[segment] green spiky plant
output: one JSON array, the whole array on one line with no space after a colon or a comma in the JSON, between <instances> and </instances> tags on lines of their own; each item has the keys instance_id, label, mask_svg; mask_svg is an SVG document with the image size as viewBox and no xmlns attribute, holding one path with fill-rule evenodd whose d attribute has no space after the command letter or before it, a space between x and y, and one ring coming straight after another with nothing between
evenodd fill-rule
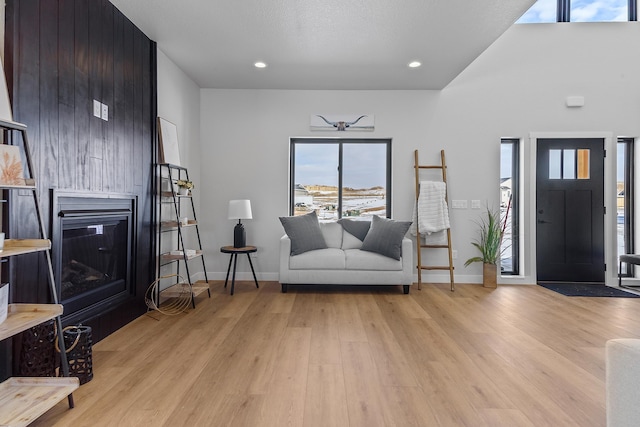
<instances>
[{"instance_id":1,"label":"green spiky plant","mask_svg":"<svg viewBox=\"0 0 640 427\"><path fill-rule=\"evenodd\" d=\"M487 217L477 222L480 228L479 238L470 243L480 251L481 256L471 257L464 263L465 267L475 262L481 262L487 264L497 264L501 253L501 245L503 234L503 228L500 219L500 214L487 208Z\"/></svg>"}]
</instances>

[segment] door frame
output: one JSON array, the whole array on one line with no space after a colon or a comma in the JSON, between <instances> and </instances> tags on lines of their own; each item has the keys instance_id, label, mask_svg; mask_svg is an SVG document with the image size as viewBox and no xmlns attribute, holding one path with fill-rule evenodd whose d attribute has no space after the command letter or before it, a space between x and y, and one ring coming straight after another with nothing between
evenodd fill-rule
<instances>
[{"instance_id":1,"label":"door frame","mask_svg":"<svg viewBox=\"0 0 640 427\"><path fill-rule=\"evenodd\" d=\"M574 139L578 138L591 139L604 139L604 147L606 154L604 161L604 202L606 209L604 220L604 259L607 267L605 273L605 285L616 286L617 282L616 240L616 197L615 186L617 146L612 132L529 132L529 169L525 176L528 176L527 205L524 210L527 214L528 218L525 222L527 229L524 234L529 236L528 250L530 263L525 269L533 283L537 283L537 257L536 253L537 245L536 201L537 185L536 179L537 165L537 139Z\"/></svg>"}]
</instances>

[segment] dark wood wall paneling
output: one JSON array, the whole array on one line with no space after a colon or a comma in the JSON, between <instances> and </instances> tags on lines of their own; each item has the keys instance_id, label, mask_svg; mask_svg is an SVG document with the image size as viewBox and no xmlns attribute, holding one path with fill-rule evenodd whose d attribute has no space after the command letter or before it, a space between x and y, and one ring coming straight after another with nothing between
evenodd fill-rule
<instances>
[{"instance_id":1,"label":"dark wood wall paneling","mask_svg":"<svg viewBox=\"0 0 640 427\"><path fill-rule=\"evenodd\" d=\"M5 65L15 120L26 124L34 162L40 201L48 232L50 227L51 203L51 189L134 194L138 197L137 236L135 251L135 293L128 302L115 308L108 314L87 323L93 327L93 338L97 341L145 312L144 292L154 279L153 264L152 211L153 164L155 159L156 75L156 58L155 43L149 39L107 0L6 0ZM46 265L42 256L29 255L11 258L9 274L15 302L49 302ZM30 193L9 193L9 210L5 224L12 239L38 236L38 226ZM93 116L93 99L109 106L109 121L104 121Z\"/></svg>"}]
</instances>

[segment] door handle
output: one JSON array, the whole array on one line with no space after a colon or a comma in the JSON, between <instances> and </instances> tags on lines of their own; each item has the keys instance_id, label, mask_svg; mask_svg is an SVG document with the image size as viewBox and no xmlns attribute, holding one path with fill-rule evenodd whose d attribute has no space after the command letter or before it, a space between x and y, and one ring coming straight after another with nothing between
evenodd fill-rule
<instances>
[{"instance_id":1,"label":"door handle","mask_svg":"<svg viewBox=\"0 0 640 427\"><path fill-rule=\"evenodd\" d=\"M550 221L542 220L538 220L537 222L541 224L548 224L552 223Z\"/></svg>"}]
</instances>

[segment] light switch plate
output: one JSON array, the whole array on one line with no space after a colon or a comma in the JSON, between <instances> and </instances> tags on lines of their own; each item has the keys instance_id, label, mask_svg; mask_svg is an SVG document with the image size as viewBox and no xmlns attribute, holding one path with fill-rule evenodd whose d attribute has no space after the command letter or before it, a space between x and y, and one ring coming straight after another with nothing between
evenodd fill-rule
<instances>
[{"instance_id":1,"label":"light switch plate","mask_svg":"<svg viewBox=\"0 0 640 427\"><path fill-rule=\"evenodd\" d=\"M474 209L480 209L481 207L481 201L479 200L472 200L471 203L471 208Z\"/></svg>"},{"instance_id":2,"label":"light switch plate","mask_svg":"<svg viewBox=\"0 0 640 427\"><path fill-rule=\"evenodd\" d=\"M451 204L451 207L454 209L466 209L468 206L468 201L466 200L453 200Z\"/></svg>"},{"instance_id":3,"label":"light switch plate","mask_svg":"<svg viewBox=\"0 0 640 427\"><path fill-rule=\"evenodd\" d=\"M93 100L93 115L96 117L100 118L101 116L101 108L102 104L98 101L97 100Z\"/></svg>"}]
</instances>

